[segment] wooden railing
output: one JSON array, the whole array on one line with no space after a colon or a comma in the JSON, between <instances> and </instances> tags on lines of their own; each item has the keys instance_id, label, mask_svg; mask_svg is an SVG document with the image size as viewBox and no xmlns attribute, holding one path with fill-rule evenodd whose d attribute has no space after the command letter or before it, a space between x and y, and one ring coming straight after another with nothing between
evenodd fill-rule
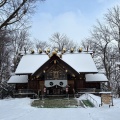
<instances>
[{"instance_id":1,"label":"wooden railing","mask_svg":"<svg viewBox=\"0 0 120 120\"><path fill-rule=\"evenodd\" d=\"M16 91L13 91L13 93L14 97L19 96L19 97L22 96L20 97L24 96L28 96L32 97L37 96L36 92L35 94L33 90L27 89L20 89Z\"/></svg>"},{"instance_id":2,"label":"wooden railing","mask_svg":"<svg viewBox=\"0 0 120 120\"><path fill-rule=\"evenodd\" d=\"M88 93L101 92L101 89L91 88L82 88L77 90L78 93L83 93L81 92L85 93L90 92Z\"/></svg>"},{"instance_id":3,"label":"wooden railing","mask_svg":"<svg viewBox=\"0 0 120 120\"><path fill-rule=\"evenodd\" d=\"M19 89L15 92L20 93L34 93L33 90L29 89Z\"/></svg>"}]
</instances>

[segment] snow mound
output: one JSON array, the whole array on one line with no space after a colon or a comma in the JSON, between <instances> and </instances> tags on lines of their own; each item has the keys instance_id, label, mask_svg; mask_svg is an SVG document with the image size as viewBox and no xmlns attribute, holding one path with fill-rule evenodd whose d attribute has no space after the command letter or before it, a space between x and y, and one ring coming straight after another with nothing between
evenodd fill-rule
<instances>
[{"instance_id":1,"label":"snow mound","mask_svg":"<svg viewBox=\"0 0 120 120\"><path fill-rule=\"evenodd\" d=\"M100 103L101 105L101 97L97 96L93 94L85 94L81 95L78 99L79 100L84 100L88 99L89 100L97 107L99 106Z\"/></svg>"}]
</instances>

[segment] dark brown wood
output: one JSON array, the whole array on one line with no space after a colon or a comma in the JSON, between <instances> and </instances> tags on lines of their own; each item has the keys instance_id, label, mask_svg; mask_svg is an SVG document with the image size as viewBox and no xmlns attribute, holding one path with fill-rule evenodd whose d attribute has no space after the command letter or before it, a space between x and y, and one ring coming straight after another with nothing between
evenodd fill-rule
<instances>
[{"instance_id":1,"label":"dark brown wood","mask_svg":"<svg viewBox=\"0 0 120 120\"><path fill-rule=\"evenodd\" d=\"M21 89L27 89L28 85L27 83L19 83L17 84L16 85L16 89L15 87L16 90Z\"/></svg>"}]
</instances>

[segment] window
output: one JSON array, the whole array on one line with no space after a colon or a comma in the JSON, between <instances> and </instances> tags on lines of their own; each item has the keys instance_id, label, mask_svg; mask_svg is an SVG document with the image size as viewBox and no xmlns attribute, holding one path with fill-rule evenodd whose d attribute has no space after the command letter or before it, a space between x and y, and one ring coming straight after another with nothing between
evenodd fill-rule
<instances>
[{"instance_id":1,"label":"window","mask_svg":"<svg viewBox=\"0 0 120 120\"><path fill-rule=\"evenodd\" d=\"M57 71L53 71L53 75L54 79L58 79L59 77L59 72Z\"/></svg>"}]
</instances>

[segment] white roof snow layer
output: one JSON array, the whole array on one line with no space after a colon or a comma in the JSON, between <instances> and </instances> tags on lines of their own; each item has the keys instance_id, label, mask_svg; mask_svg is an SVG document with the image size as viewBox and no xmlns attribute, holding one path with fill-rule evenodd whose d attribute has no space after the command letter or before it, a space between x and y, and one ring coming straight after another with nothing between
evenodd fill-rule
<instances>
[{"instance_id":1,"label":"white roof snow layer","mask_svg":"<svg viewBox=\"0 0 120 120\"><path fill-rule=\"evenodd\" d=\"M48 60L49 60L49 59L48 55L44 54L38 55L40 54L36 55L26 55L22 57L20 62L15 72L15 74L26 74L33 73L40 67Z\"/></svg>"},{"instance_id":2,"label":"white roof snow layer","mask_svg":"<svg viewBox=\"0 0 120 120\"><path fill-rule=\"evenodd\" d=\"M90 54L84 53L79 53L73 54L75 53L71 54L73 53L69 54L63 54L62 57L63 62L64 61L74 69L78 72L98 72L98 71L94 62Z\"/></svg>"},{"instance_id":3,"label":"white roof snow layer","mask_svg":"<svg viewBox=\"0 0 120 120\"><path fill-rule=\"evenodd\" d=\"M68 54L63 54L62 56L62 60L72 67L72 68L78 72L98 72L95 64L90 54L82 53L72 53L74 54L70 53L71 54L66 53ZM40 54L36 55L35 54L33 55L27 55L23 56L15 72L15 74L26 74L33 73L47 61L49 60L49 59L48 55L44 54L38 55Z\"/></svg>"},{"instance_id":4,"label":"white roof snow layer","mask_svg":"<svg viewBox=\"0 0 120 120\"><path fill-rule=\"evenodd\" d=\"M85 75L86 79L86 82L92 82L96 81L101 82L99 81L103 82L107 82L108 81L107 77L103 74L98 74L100 73L96 74L87 74Z\"/></svg>"},{"instance_id":5,"label":"white roof snow layer","mask_svg":"<svg viewBox=\"0 0 120 120\"><path fill-rule=\"evenodd\" d=\"M14 75L16 76L11 76L7 83L28 83L28 76L26 75Z\"/></svg>"}]
</instances>

